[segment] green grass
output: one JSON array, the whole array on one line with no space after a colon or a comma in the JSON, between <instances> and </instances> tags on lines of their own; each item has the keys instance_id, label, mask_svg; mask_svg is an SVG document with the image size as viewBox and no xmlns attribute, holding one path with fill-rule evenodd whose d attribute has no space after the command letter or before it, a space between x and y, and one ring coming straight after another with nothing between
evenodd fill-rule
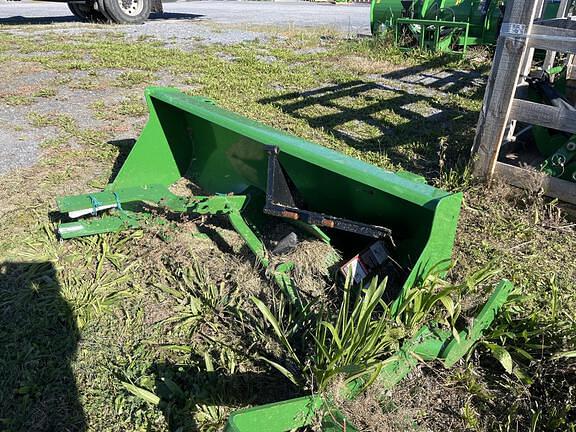
<instances>
[{"instance_id":1,"label":"green grass","mask_svg":"<svg viewBox=\"0 0 576 432\"><path fill-rule=\"evenodd\" d=\"M122 88L138 86L138 85L152 83L155 81L155 76L153 73L140 71L125 71L118 76L115 81L115 85Z\"/></svg>"},{"instance_id":2,"label":"green grass","mask_svg":"<svg viewBox=\"0 0 576 432\"><path fill-rule=\"evenodd\" d=\"M196 251L186 243L170 242L161 232L139 231L64 242L55 238L49 213L55 209L54 197L103 188L115 170L114 161L125 156L131 144L107 142L130 134L136 138L146 115L141 92L168 71L174 78L174 86L187 86L238 113L385 168L410 170L425 176L430 183L452 190L463 190L465 198L450 279L456 285L480 268L500 268L500 276L461 288L463 315L484 299L499 277L509 277L519 292L468 361L449 371L423 369L418 379L401 384L385 405L400 411L414 407L413 426L444 431L448 421L457 430L574 430L574 370L576 290L575 226L556 205L536 195L500 188L487 189L474 183L467 162L484 89L466 86L472 73L486 74L490 64L423 53L402 54L382 41L344 38L324 30L304 32L292 28L271 31L271 41L225 46L199 46L193 53L170 49L148 38L132 44L116 33L42 34L42 45L27 36L0 31L0 69L10 70L13 61L58 72L58 77L31 96L48 99L66 88L76 91L106 127L83 130L75 116L58 112L39 114L31 97L0 98L0 104L27 109L26 125L41 136L44 131L56 131L56 138L43 141L42 152L37 165L4 176L0 200L0 338L3 342L0 358L0 430L218 430L232 409L301 395L307 379L305 359L290 357L278 334L298 334L298 322L277 293L259 277L252 260L238 252L233 265L220 273L205 270L221 257L211 239L194 238ZM403 82L419 69L429 73L461 67L465 74L445 91ZM267 306L275 316L282 316L277 332L251 298L269 299ZM425 384L431 403L413 401ZM115 103L92 93L113 88ZM289 339L294 352L307 352L295 340ZM297 385L291 384L277 366L291 373ZM87 71L87 78L72 79L74 71ZM434 418L442 407L450 416ZM273 56L276 60L264 63L259 56ZM108 79L109 70L122 71ZM449 401L456 394L462 403Z\"/></svg>"},{"instance_id":3,"label":"green grass","mask_svg":"<svg viewBox=\"0 0 576 432\"><path fill-rule=\"evenodd\" d=\"M141 117L147 114L148 110L141 94L136 98L126 98L115 104L108 104L102 100L95 101L91 106L92 109L95 113L95 117L101 120L107 120L109 121L120 118L124 116L129 117Z\"/></svg>"},{"instance_id":4,"label":"green grass","mask_svg":"<svg viewBox=\"0 0 576 432\"><path fill-rule=\"evenodd\" d=\"M57 93L55 89L53 88L42 88L33 93L34 98L35 97L46 98L54 97Z\"/></svg>"},{"instance_id":5,"label":"green grass","mask_svg":"<svg viewBox=\"0 0 576 432\"><path fill-rule=\"evenodd\" d=\"M19 106L23 105L25 106L30 105L34 102L30 96L20 95L7 95L0 98L3 102L5 104L9 106Z\"/></svg>"}]
</instances>

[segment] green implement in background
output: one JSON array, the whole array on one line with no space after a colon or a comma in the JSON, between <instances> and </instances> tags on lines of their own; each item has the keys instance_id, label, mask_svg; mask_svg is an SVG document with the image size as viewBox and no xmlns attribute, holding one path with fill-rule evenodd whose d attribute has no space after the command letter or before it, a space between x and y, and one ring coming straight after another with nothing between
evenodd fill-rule
<instances>
[{"instance_id":1,"label":"green implement in background","mask_svg":"<svg viewBox=\"0 0 576 432\"><path fill-rule=\"evenodd\" d=\"M433 51L456 52L464 54L469 46L478 45L491 45L495 44L499 34L506 4L506 0L371 0L371 21L372 35L385 35L389 32L394 35L395 44L403 49L419 48ZM555 18L560 4L560 0L546 0L543 18Z\"/></svg>"}]
</instances>

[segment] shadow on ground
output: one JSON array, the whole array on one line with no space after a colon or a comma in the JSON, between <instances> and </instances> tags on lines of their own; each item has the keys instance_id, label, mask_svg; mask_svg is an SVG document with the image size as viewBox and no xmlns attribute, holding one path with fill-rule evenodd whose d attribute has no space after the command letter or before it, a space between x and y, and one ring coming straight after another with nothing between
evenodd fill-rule
<instances>
[{"instance_id":1,"label":"shadow on ground","mask_svg":"<svg viewBox=\"0 0 576 432\"><path fill-rule=\"evenodd\" d=\"M431 64L425 64L421 65L394 71L381 75L382 78L395 80L407 84L414 84L452 94L458 94L463 91L466 91L466 96L472 98L482 98L486 83L485 75L489 72L489 64L478 70L473 70L469 71L461 70L430 70Z\"/></svg>"},{"instance_id":2,"label":"shadow on ground","mask_svg":"<svg viewBox=\"0 0 576 432\"><path fill-rule=\"evenodd\" d=\"M66 301L62 298L56 272L52 264L47 262L4 262L0 267L0 430L13 431L84 431L86 427L84 413L78 397L75 381L70 364L76 352L78 341L78 330L71 310Z\"/></svg>"},{"instance_id":3,"label":"shadow on ground","mask_svg":"<svg viewBox=\"0 0 576 432\"><path fill-rule=\"evenodd\" d=\"M6 18L0 18L0 25L38 25L55 24L76 22L81 23L79 19L72 15L68 15L64 16L38 17L13 16ZM159 13L151 14L148 20L151 21L178 20L197 20L203 18L203 15L194 14L176 13L165 12L160 14Z\"/></svg>"},{"instance_id":4,"label":"shadow on ground","mask_svg":"<svg viewBox=\"0 0 576 432\"><path fill-rule=\"evenodd\" d=\"M108 183L112 183L119 172L136 142L136 139L122 139L118 140L112 140L107 143L114 146L118 147L118 155L114 162L111 174L108 180Z\"/></svg>"},{"instance_id":5,"label":"shadow on ground","mask_svg":"<svg viewBox=\"0 0 576 432\"><path fill-rule=\"evenodd\" d=\"M383 154L394 164L399 164L404 169L429 177L437 177L441 169L466 163L470 154L478 112L464 106L449 95L465 93L465 97L472 100L481 100L484 87L480 84L483 80L479 72L431 73L419 67L405 69L377 77L374 81L355 80L301 92L293 92L259 100L263 104L271 104L293 117L304 120L313 128L321 129L358 151Z\"/></svg>"},{"instance_id":6,"label":"shadow on ground","mask_svg":"<svg viewBox=\"0 0 576 432\"><path fill-rule=\"evenodd\" d=\"M161 363L154 366L156 377L156 388L155 392L161 399L160 406L169 424L170 431L195 431L199 428L194 416L200 415L206 418L207 422L203 422L204 427L211 422L214 428L221 426L230 413L238 407L243 407L251 405L260 405L279 401L299 395L287 380L271 375L250 372L229 374L217 370L211 372L203 370L199 367L176 365L169 363ZM200 359L199 364L204 362Z\"/></svg>"}]
</instances>

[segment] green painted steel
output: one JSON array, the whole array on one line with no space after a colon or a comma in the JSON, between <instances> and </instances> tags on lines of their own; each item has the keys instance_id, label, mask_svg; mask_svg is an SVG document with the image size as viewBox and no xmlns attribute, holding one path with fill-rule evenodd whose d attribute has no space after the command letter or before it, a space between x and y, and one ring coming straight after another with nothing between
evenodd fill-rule
<instances>
[{"instance_id":1,"label":"green painted steel","mask_svg":"<svg viewBox=\"0 0 576 432\"><path fill-rule=\"evenodd\" d=\"M256 213L259 218L268 218L261 213L267 179L267 155L265 146L277 146L280 152L278 158L301 197L314 211L357 221L391 228L397 247L394 254L400 264L411 270L403 286L411 286L434 266L450 260L461 203L461 194L451 194L407 177L386 171L307 141L242 117L219 107L205 98L188 96L175 89L163 88L150 88L145 91L150 114L149 121L113 183L107 187L107 191L149 184L170 185L186 175L207 193L242 194L250 197L243 211L249 223L256 225L258 221L251 216Z\"/></svg>"},{"instance_id":2,"label":"green painted steel","mask_svg":"<svg viewBox=\"0 0 576 432\"><path fill-rule=\"evenodd\" d=\"M372 0L370 13L371 21L371 30L374 35L382 35L390 32L395 35L395 43L408 48L417 48L444 51L451 51L455 48L464 53L467 47L473 45L495 44L499 33L506 1L468 0ZM547 18L556 17L559 5L559 0L547 0L543 16ZM408 39L409 46L405 45L403 39Z\"/></svg>"},{"instance_id":3,"label":"green painted steel","mask_svg":"<svg viewBox=\"0 0 576 432\"><path fill-rule=\"evenodd\" d=\"M462 43L457 45L461 47L461 54L466 53L467 48L470 43L469 33L470 27L469 23L465 22L434 20L415 19L405 18L397 18L394 30L394 35L396 43L401 49L406 50L412 49L416 47L422 50L437 50L447 52L458 52L452 49L454 38L457 40L462 39ZM400 32L407 27L413 36L415 44L411 44L408 46L402 46L399 42L403 36Z\"/></svg>"},{"instance_id":4,"label":"green painted steel","mask_svg":"<svg viewBox=\"0 0 576 432\"><path fill-rule=\"evenodd\" d=\"M538 151L543 157L549 157L555 153L557 149L565 145L567 138L566 134L540 126L534 125L531 129L532 135ZM537 101L541 103L541 101L534 98L534 101Z\"/></svg>"},{"instance_id":5,"label":"green painted steel","mask_svg":"<svg viewBox=\"0 0 576 432\"><path fill-rule=\"evenodd\" d=\"M258 228L263 220L278 220L263 214L267 177L268 157L265 146L278 146L278 158L302 199L309 204L310 210L356 221L391 228L396 246L393 254L396 261L409 270L403 288L412 286L431 269L440 263L449 264L461 203L461 194L453 194L437 189L406 173L392 173L250 120L216 106L212 101L199 97L192 97L172 88L148 88L145 93L150 112L148 122L113 182L103 192L58 200L61 211L80 210L89 215L96 204L104 209L114 207L119 197L121 203L139 200L170 208L176 211L189 210L198 211L197 204L191 204L169 192L168 187L185 176L209 194L245 197L241 211L228 212L232 223L264 266L268 263L267 252L258 237ZM106 222L83 220L65 226L67 237L106 232ZM127 205L124 210L104 219L109 221L110 231L138 226L141 220L126 212ZM308 231L325 241L329 240L331 232L324 232L317 227L309 227Z\"/></svg>"},{"instance_id":6,"label":"green painted steel","mask_svg":"<svg viewBox=\"0 0 576 432\"><path fill-rule=\"evenodd\" d=\"M311 396L245 409L236 411L229 418L225 432L247 432L258 431L281 432L287 431L308 425L313 421L316 411L322 407L323 403L321 397Z\"/></svg>"},{"instance_id":7,"label":"green painted steel","mask_svg":"<svg viewBox=\"0 0 576 432\"><path fill-rule=\"evenodd\" d=\"M295 430L321 422L322 432L358 432L356 428L345 419L343 415L332 407L332 405L318 396L308 396L236 411L229 418L224 432L254 432L258 431L275 432L287 432Z\"/></svg>"},{"instance_id":8,"label":"green painted steel","mask_svg":"<svg viewBox=\"0 0 576 432\"><path fill-rule=\"evenodd\" d=\"M467 329L459 333L459 339L453 338L448 345L442 354L443 362L445 367L451 367L461 358L469 352L472 347L489 327L494 320L498 312L510 295L514 288L512 283L507 280L502 280L496 287L492 295L485 304L480 312L472 321Z\"/></svg>"},{"instance_id":9,"label":"green painted steel","mask_svg":"<svg viewBox=\"0 0 576 432\"><path fill-rule=\"evenodd\" d=\"M468 36L476 38L477 43L495 43L502 15L498 2L487 2L483 0L425 0L406 2L406 9L400 0L372 0L371 26L373 35L394 29L397 25L396 20L400 18L413 19L415 24L420 24L416 20L424 20L424 26L435 26L437 21L459 25L462 31L465 27L469 27L468 35L463 39L469 45L467 38ZM450 34L450 38L456 37L455 41L465 33L459 31L458 35ZM448 37L446 29L442 29L443 39ZM424 46L431 50L437 48L432 46Z\"/></svg>"},{"instance_id":10,"label":"green painted steel","mask_svg":"<svg viewBox=\"0 0 576 432\"><path fill-rule=\"evenodd\" d=\"M84 236L88 236L139 228L145 224L149 216L131 212L125 212L125 213L103 219L85 220L60 224L58 228L58 232L61 238L68 239Z\"/></svg>"},{"instance_id":11,"label":"green painted steel","mask_svg":"<svg viewBox=\"0 0 576 432\"><path fill-rule=\"evenodd\" d=\"M112 192L108 191L58 198L57 203L59 210L73 218L89 215L95 216L99 212L111 210L114 214L100 219L82 219L78 221L59 224L58 231L61 237L65 239L119 231L139 227L153 219L157 223L162 223L163 219L159 218L152 218L150 212L134 211L141 203L152 204L160 208L176 212L188 212L201 215L212 214L228 214L233 225L238 226L238 231L259 259L267 262L264 246L260 242L250 230L242 224L240 213L246 202L246 196L196 196L189 199L175 195L166 187L162 185L145 185L140 187L119 188Z\"/></svg>"},{"instance_id":12,"label":"green painted steel","mask_svg":"<svg viewBox=\"0 0 576 432\"><path fill-rule=\"evenodd\" d=\"M541 164L540 170L547 174L556 177L560 177L565 179L574 181L571 175L570 170L566 170L566 167L570 165L570 163L576 159L576 135L571 135L568 139L565 134L560 133L555 135L563 138L563 142L556 148L552 154L545 154L548 158Z\"/></svg>"},{"instance_id":13,"label":"green painted steel","mask_svg":"<svg viewBox=\"0 0 576 432\"><path fill-rule=\"evenodd\" d=\"M247 198L243 196L229 196L225 195L208 197L200 196L195 196L190 199L173 194L166 186L152 184L138 187L120 188L113 191L106 191L80 195L63 197L56 199L59 210L64 213L72 213L93 214L103 210L111 208L121 210L127 204L144 202L154 204L159 207L178 212L192 211L198 214L211 214L228 213L232 211L241 211Z\"/></svg>"},{"instance_id":14,"label":"green painted steel","mask_svg":"<svg viewBox=\"0 0 576 432\"><path fill-rule=\"evenodd\" d=\"M271 218L262 212L267 180L267 155L265 146L273 145L280 149L279 160L304 201L313 204L314 211L362 222L391 228L396 245L393 258L410 270L403 285L404 289L413 285L435 265L449 262L461 203L461 195L448 193L425 184L404 173L397 175L226 111L205 98L188 96L171 88L148 88L146 94L150 115L149 121L114 181L102 192L58 199L61 212L79 211L83 215L88 215L99 209L116 208L119 202L125 208L101 220L84 219L60 226L62 237L67 238L137 227L149 216L132 213L129 204L135 201L149 202L174 211L190 211L213 214L224 210L212 205L204 205L195 198L191 203L171 193L167 188L186 175L207 193L223 195L208 198L210 203L236 200L238 205L226 211L233 225L265 267L268 263L267 253L257 234L258 219ZM328 242L328 237L316 226L308 230ZM296 295L285 283L291 298ZM280 274L277 279L287 281Z\"/></svg>"}]
</instances>

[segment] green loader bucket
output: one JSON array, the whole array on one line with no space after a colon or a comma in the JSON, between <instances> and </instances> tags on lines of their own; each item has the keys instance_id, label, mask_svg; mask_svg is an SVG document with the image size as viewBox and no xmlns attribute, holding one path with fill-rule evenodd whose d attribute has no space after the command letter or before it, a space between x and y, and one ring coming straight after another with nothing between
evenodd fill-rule
<instances>
[{"instance_id":1,"label":"green loader bucket","mask_svg":"<svg viewBox=\"0 0 576 432\"><path fill-rule=\"evenodd\" d=\"M263 220L277 221L279 216L291 222L298 221L355 253L360 250L363 238L391 235L395 248L390 254L396 263L406 270L400 285L405 288L414 284L433 267L450 261L462 197L427 185L420 178L409 173L392 173L224 110L211 101L201 97L192 97L172 88L148 88L145 93L151 117L113 182L101 193L58 199L60 210L75 216L84 216L105 209L120 209L129 200L152 201L160 205L168 203L171 209L191 207L169 192L167 188L185 176L213 198L203 198L194 203L193 210L199 213L229 213L233 226L245 239L256 255L266 263L266 252L254 234ZM62 224L60 234L66 238L136 227L134 220L119 215L116 220Z\"/></svg>"},{"instance_id":2,"label":"green loader bucket","mask_svg":"<svg viewBox=\"0 0 576 432\"><path fill-rule=\"evenodd\" d=\"M449 266L461 202L461 194L452 194L425 184L422 178L406 172L392 173L224 110L208 99L188 96L177 90L168 88L150 88L145 91L150 114L148 123L113 181L102 192L58 198L58 209L76 221L60 224L59 232L63 239L139 227L159 218L150 205L175 212L227 215L232 225L264 266L272 265L261 235L270 224L286 221L325 241L332 243L343 252L345 260L356 257L380 242L389 247L385 254L401 270L402 277L392 300L391 311L395 313L403 295L433 269L442 270ZM439 360L448 368L464 356L478 341L512 290L511 282L502 281L470 325L456 333L443 330L435 323L424 326L411 338L404 341L398 352L383 362L377 378L384 389L391 389L421 361ZM230 415L225 432L302 430L320 421L323 432L355 431L331 401L316 395L240 410ZM292 302L299 299L290 275L293 263L283 262L268 272ZM168 189L184 177L202 191L202 195L180 196ZM342 395L353 399L368 385L372 377L360 376L349 382ZM100 212L107 212L100 218L91 218Z\"/></svg>"}]
</instances>

